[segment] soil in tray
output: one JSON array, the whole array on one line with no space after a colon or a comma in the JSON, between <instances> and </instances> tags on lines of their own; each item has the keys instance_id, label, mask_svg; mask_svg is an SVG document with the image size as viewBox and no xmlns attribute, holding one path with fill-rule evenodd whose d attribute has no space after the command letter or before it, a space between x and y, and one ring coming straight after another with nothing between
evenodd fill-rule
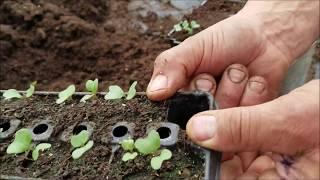
<instances>
[{"instance_id":1,"label":"soil in tray","mask_svg":"<svg viewBox=\"0 0 320 180\"><path fill-rule=\"evenodd\" d=\"M15 156L6 154L6 149L10 142L12 142L12 137L0 143L0 174L5 175L12 175L26 177L31 177L67 179L151 179L201 179L204 174L204 162L200 154L193 149L188 145L184 131L180 129L179 140L175 148L171 149L173 154L172 159L165 162L160 170L156 171L151 169L150 162L151 156L139 156L135 159L126 163L121 161L123 153L121 149L115 153L112 163L109 166L108 162L111 155L110 133L113 125L121 121L131 122L135 124L135 130L134 139L145 136L146 128L148 124L155 122L165 121L167 108L167 102L152 102L143 96L135 98L129 101L124 100L116 101L106 101L101 98L91 100L86 103L79 103L79 99L75 98L63 105L54 104L56 97L48 96L37 97L28 99L9 101L1 100L1 107L0 122L2 123L14 118L21 120L22 122L19 128L24 127L31 127L41 120L48 119L52 120L55 125L52 137L49 141L52 143L52 148L42 153L37 161L31 161L26 154L22 154ZM91 138L94 142L93 148L87 152L78 160L71 159L71 146L69 142L66 143L59 140L60 135L67 127L86 121L91 121L95 123L95 127Z\"/></svg>"}]
</instances>

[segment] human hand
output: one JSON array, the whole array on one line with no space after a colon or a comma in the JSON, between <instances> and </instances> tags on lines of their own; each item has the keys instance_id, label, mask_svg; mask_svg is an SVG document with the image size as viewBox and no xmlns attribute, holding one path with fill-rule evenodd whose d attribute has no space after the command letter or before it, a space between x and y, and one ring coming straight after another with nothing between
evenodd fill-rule
<instances>
[{"instance_id":1,"label":"human hand","mask_svg":"<svg viewBox=\"0 0 320 180\"><path fill-rule=\"evenodd\" d=\"M318 179L320 175L318 170L320 167L320 153L319 149L320 131L319 94L320 80L314 80L287 94L267 103L253 106L232 108L220 110L208 111L200 113L191 118L187 125L187 132L192 141L202 146L224 152L233 152L256 151L267 154L258 158L256 163L259 166L253 164L246 170L241 169L241 163L239 159L235 161L231 164L227 162L222 165L221 179L233 179L236 177L244 179L255 179L258 177L262 179ZM261 162L264 162L264 167L261 167ZM265 152L273 152L271 154Z\"/></svg>"}]
</instances>

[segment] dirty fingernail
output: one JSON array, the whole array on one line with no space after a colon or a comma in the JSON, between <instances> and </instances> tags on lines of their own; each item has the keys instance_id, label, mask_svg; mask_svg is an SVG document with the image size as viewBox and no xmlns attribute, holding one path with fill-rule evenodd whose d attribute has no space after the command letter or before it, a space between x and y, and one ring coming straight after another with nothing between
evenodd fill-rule
<instances>
[{"instance_id":1,"label":"dirty fingernail","mask_svg":"<svg viewBox=\"0 0 320 180\"><path fill-rule=\"evenodd\" d=\"M215 136L217 128L216 119L214 116L197 116L192 119L191 129L192 127L192 132L190 132L194 135L191 135L195 138L194 140L198 141L202 141L207 140Z\"/></svg>"},{"instance_id":2,"label":"dirty fingernail","mask_svg":"<svg viewBox=\"0 0 320 180\"><path fill-rule=\"evenodd\" d=\"M228 71L228 75L230 80L235 83L239 83L243 81L246 75L244 72L238 69L235 69L233 68Z\"/></svg>"},{"instance_id":3,"label":"dirty fingernail","mask_svg":"<svg viewBox=\"0 0 320 180\"><path fill-rule=\"evenodd\" d=\"M265 87L264 83L259 82L255 81L250 81L249 84L250 91L251 90L255 92L260 94L264 91Z\"/></svg>"},{"instance_id":4,"label":"dirty fingernail","mask_svg":"<svg viewBox=\"0 0 320 180\"><path fill-rule=\"evenodd\" d=\"M151 82L148 89L150 90L148 91L152 91L151 92L160 90L165 89L167 88L168 80L167 76L159 74L159 75L156 76Z\"/></svg>"},{"instance_id":5,"label":"dirty fingernail","mask_svg":"<svg viewBox=\"0 0 320 180\"><path fill-rule=\"evenodd\" d=\"M196 79L195 85L197 90L205 91L207 92L211 91L213 87L213 83L209 80L205 79L198 79L197 81Z\"/></svg>"}]
</instances>

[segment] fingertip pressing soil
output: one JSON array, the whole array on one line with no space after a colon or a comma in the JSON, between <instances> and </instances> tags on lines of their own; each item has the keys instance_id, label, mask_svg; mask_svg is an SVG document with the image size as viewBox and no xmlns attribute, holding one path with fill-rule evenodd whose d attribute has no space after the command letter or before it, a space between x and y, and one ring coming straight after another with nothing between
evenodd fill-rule
<instances>
[{"instance_id":1,"label":"fingertip pressing soil","mask_svg":"<svg viewBox=\"0 0 320 180\"><path fill-rule=\"evenodd\" d=\"M198 179L202 179L204 172L204 161L202 156L190 146L186 139L185 132L181 130L179 136L179 140L176 146L170 149L173 153L172 159L165 161L161 169L157 171L153 170L150 165L151 156L139 156L134 160L127 162L122 162L121 159L124 152L121 149L116 152L111 165L108 164L111 154L111 132L112 126L121 121L131 122L135 124L135 130L134 139L145 136L147 124L157 122L162 122L166 120L167 102L152 102L143 96L135 98L129 101L122 100L118 101L106 101L99 98L85 103L79 103L79 98L75 98L63 105L55 104L55 98L50 96L38 97L40 96L29 99L7 101L1 100L1 122L5 122L15 118L20 119L22 122L19 128L26 127L30 128L42 120L49 120L53 121L55 125L53 134L48 142L52 143L52 148L40 154L40 158L35 162L30 159L30 156L23 154L15 156L6 154L6 149L13 138L8 139L0 143L0 167L2 175L12 175L24 177L38 177L48 179L108 179L174 179L179 178ZM90 139L94 141L94 145L92 149L85 153L84 156L77 160L72 160L71 155L72 150L69 142L62 142L59 138L63 131L69 127L87 121L95 122L95 127L92 135Z\"/></svg>"}]
</instances>

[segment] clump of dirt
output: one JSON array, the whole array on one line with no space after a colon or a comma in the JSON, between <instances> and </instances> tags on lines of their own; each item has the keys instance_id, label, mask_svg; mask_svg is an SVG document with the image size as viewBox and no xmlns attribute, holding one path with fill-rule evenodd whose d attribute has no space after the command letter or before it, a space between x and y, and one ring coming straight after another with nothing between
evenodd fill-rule
<instances>
[{"instance_id":1,"label":"clump of dirt","mask_svg":"<svg viewBox=\"0 0 320 180\"><path fill-rule=\"evenodd\" d=\"M80 91L85 87L81 84L88 79L100 78L100 86L106 87L112 84L117 84L127 89L132 81L136 80L140 81L138 89L144 91L152 73L153 61L159 53L171 47L167 40L163 38L178 21L174 18L161 18L151 12L147 17L135 16L129 13L127 8L129 0L114 1L102 0L90 1L82 0L78 1L72 0L68 1L62 0L2 0L0 4L0 59L1 63L0 80L0 89L14 88L19 89L26 89L29 83L38 80L38 90L61 90L69 84L74 83ZM221 0L207 1L204 6L194 10L193 14L184 17L196 20L205 28L235 13L242 5L232 3Z\"/></svg>"},{"instance_id":2,"label":"clump of dirt","mask_svg":"<svg viewBox=\"0 0 320 180\"><path fill-rule=\"evenodd\" d=\"M137 97L129 101L122 100L118 101L105 101L100 98L88 101L87 103L78 103L80 96L62 105L55 104L55 99L51 96L38 96L28 99L10 101L1 100L0 117L2 123L15 118L22 120L20 127L32 127L41 120L51 119L55 125L53 134L49 141L52 145L52 148L42 153L37 161L33 162L28 155L23 154L16 156L6 154L6 149L11 141L10 138L0 143L0 167L2 175L13 175L25 177L33 177L67 179L151 179L187 178L192 179L201 179L204 174L204 162L200 155L190 146L186 140L185 132L181 130L179 136L179 140L176 146L171 149L173 153L172 159L165 162L160 171L153 171L150 165L151 156L140 156L133 160L126 163L121 161L122 156L124 152L120 150L116 152L111 165L107 164L111 155L111 130L113 125L120 121L125 121L135 123L135 131L134 138L142 137L146 135L146 126L152 122L161 122L166 120L167 102L151 102L144 96ZM87 152L84 156L77 160L73 160L71 157L72 148L70 143L60 141L60 136L64 130L71 126L86 121L91 121L95 123L95 128L91 137L94 142L93 148Z\"/></svg>"}]
</instances>

